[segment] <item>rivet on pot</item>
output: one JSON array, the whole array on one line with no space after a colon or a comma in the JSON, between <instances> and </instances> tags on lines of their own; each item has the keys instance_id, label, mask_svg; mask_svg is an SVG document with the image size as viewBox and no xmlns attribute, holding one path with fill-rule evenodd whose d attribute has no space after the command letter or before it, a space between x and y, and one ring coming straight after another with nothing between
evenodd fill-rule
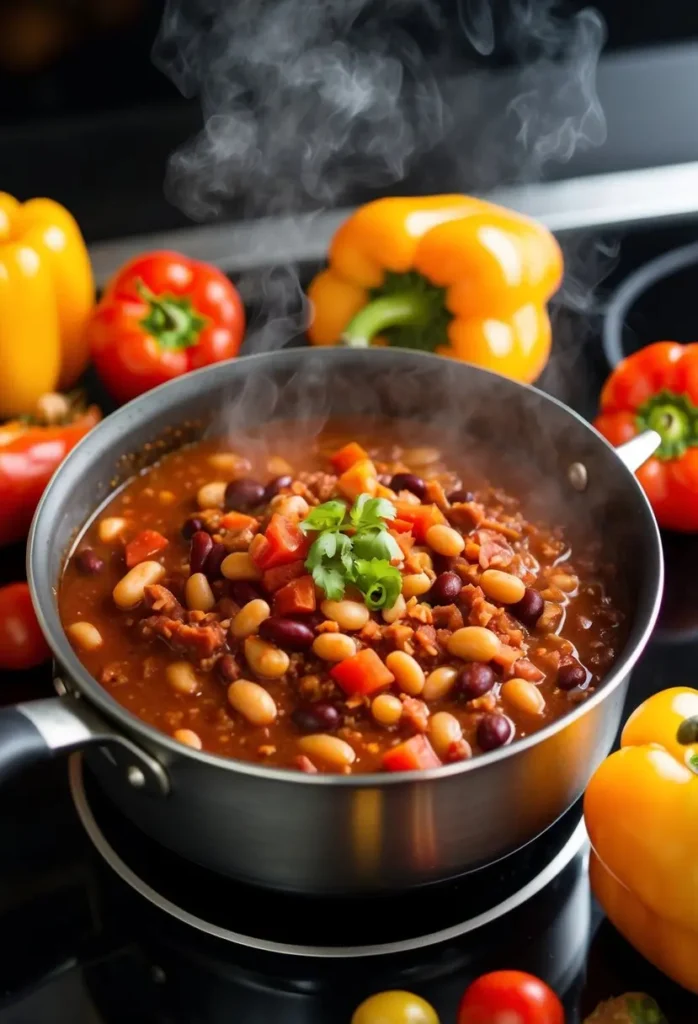
<instances>
[{"instance_id":1,"label":"rivet on pot","mask_svg":"<svg viewBox=\"0 0 698 1024\"><path fill-rule=\"evenodd\" d=\"M139 789L144 787L146 783L146 779L142 770L136 766L132 765L127 769L127 780L132 787Z\"/></svg>"},{"instance_id":2,"label":"rivet on pot","mask_svg":"<svg viewBox=\"0 0 698 1024\"><path fill-rule=\"evenodd\" d=\"M567 475L569 482L574 489L580 492L586 490L588 483L588 475L586 467L583 463L575 462L569 466Z\"/></svg>"}]
</instances>

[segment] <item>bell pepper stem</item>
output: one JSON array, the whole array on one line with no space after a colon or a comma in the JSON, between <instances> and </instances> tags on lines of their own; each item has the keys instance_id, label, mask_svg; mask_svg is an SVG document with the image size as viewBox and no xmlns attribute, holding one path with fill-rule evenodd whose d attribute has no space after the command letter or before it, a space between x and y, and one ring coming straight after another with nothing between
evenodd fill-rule
<instances>
[{"instance_id":1,"label":"bell pepper stem","mask_svg":"<svg viewBox=\"0 0 698 1024\"><path fill-rule=\"evenodd\" d=\"M388 328L407 325L422 327L427 327L433 315L433 300L423 293L403 291L399 293L386 295L373 299L356 314L344 330L341 343L349 347L364 348L369 346L375 337Z\"/></svg>"}]
</instances>

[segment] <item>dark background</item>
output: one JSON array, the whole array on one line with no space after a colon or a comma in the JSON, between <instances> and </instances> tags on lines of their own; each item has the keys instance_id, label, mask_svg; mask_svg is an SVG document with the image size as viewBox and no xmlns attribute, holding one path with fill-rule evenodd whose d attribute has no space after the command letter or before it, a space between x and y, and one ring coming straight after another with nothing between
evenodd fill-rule
<instances>
[{"instance_id":1,"label":"dark background","mask_svg":"<svg viewBox=\"0 0 698 1024\"><path fill-rule=\"evenodd\" d=\"M185 99L150 59L163 7L161 0L0 0L0 187L22 198L45 193L65 203L76 214L88 241L174 228L190 222L162 193L168 155L202 126L198 98ZM698 5L688 0L604 0L597 6L607 25L607 41L598 78L599 95L608 120L608 143L589 152L581 151L563 166L553 161L544 170L546 178L591 173L698 158L693 98L698 92L698 54L690 46L698 37ZM516 50L511 5L527 6L562 26L585 4L566 0L490 0L494 15L496 44L493 54L482 58L468 41L462 26L463 9L472 9L477 0L432 0L441 10L447 30L436 33L425 15L401 16L395 5L368 3L362 18L378 20L388 34L396 26L412 35L439 75L451 79L451 93L467 124L480 117L471 134L476 138L502 110L501 82L523 54ZM474 145L472 153L460 153L456 170L427 155L403 187L426 191L467 190L504 184L512 169L497 168L483 181L480 153ZM247 216L250 209L243 196L231 216ZM341 198L361 202L372 193L360 190ZM258 0L261 9L279 0Z\"/></svg>"}]
</instances>

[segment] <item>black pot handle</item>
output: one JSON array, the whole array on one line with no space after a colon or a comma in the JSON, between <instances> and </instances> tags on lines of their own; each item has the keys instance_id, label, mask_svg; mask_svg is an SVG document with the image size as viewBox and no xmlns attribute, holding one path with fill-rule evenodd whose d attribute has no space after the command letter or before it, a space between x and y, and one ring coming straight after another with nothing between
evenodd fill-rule
<instances>
[{"instance_id":1,"label":"black pot handle","mask_svg":"<svg viewBox=\"0 0 698 1024\"><path fill-rule=\"evenodd\" d=\"M166 795L169 791L169 780L165 770L158 760L146 753L129 738L118 732L85 701L71 696L63 696L24 703L0 710L0 784L18 772L31 765L90 746L102 747L115 770L123 773L128 784L135 788L154 795Z\"/></svg>"}]
</instances>

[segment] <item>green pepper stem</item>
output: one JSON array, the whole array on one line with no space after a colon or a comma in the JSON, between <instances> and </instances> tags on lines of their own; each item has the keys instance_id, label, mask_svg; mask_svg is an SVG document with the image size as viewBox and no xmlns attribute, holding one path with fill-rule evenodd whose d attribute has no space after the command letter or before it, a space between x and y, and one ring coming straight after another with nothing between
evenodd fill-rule
<instances>
[{"instance_id":1,"label":"green pepper stem","mask_svg":"<svg viewBox=\"0 0 698 1024\"><path fill-rule=\"evenodd\" d=\"M433 317L434 303L432 298L426 293L404 291L399 293L385 295L372 300L355 315L343 332L342 343L348 347L364 348L369 346L374 338L387 328L401 326L427 327Z\"/></svg>"},{"instance_id":2,"label":"green pepper stem","mask_svg":"<svg viewBox=\"0 0 698 1024\"><path fill-rule=\"evenodd\" d=\"M177 296L166 294L156 295L140 280L137 286L138 293L148 305L147 315L140 321L142 327L155 337L160 347L167 350L181 350L197 343L199 335L207 320L193 308L190 298L186 296Z\"/></svg>"}]
</instances>

